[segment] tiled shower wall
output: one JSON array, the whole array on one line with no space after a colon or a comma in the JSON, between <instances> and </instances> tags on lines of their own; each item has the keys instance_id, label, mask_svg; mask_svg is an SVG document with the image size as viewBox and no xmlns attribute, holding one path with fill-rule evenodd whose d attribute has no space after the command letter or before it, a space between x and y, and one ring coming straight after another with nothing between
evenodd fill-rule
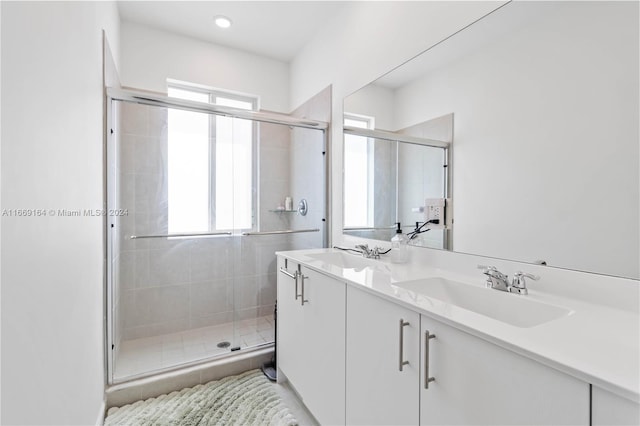
<instances>
[{"instance_id":1,"label":"tiled shower wall","mask_svg":"<svg viewBox=\"0 0 640 426\"><path fill-rule=\"evenodd\" d=\"M118 208L127 209L128 215L113 220L117 243L113 247L115 314L115 342L169 333L272 314L276 295L276 279L275 252L300 247L320 247L322 243L321 233L300 243L300 236L290 235L256 236L225 236L209 238L169 239L131 239L132 235L167 234L167 109L120 102L117 108L121 123L117 131L118 146L117 198ZM289 196L294 197L294 208L298 201L291 184L296 172L292 166L291 139L296 130L282 125L259 123L258 128L258 231L295 229L295 214L272 212ZM325 205L314 200L324 200L324 179L322 185L310 187L304 194L318 210ZM295 144L303 144L305 138L322 140L322 131L303 129ZM312 213L304 221L325 217L319 213ZM316 196L311 190L320 192Z\"/></svg>"}]
</instances>

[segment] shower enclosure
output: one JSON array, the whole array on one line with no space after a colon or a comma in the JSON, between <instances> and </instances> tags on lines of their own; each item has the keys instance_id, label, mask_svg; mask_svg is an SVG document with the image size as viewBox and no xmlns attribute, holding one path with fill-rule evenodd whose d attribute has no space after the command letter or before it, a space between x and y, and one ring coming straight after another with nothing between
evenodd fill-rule
<instances>
[{"instance_id":1,"label":"shower enclosure","mask_svg":"<svg viewBox=\"0 0 640 426\"><path fill-rule=\"evenodd\" d=\"M214 358L230 356L274 344L273 316L276 294L276 250L326 247L326 123L297 119L291 116L261 113L127 91L109 90L107 125L107 339L109 382L115 383Z\"/></svg>"}]
</instances>

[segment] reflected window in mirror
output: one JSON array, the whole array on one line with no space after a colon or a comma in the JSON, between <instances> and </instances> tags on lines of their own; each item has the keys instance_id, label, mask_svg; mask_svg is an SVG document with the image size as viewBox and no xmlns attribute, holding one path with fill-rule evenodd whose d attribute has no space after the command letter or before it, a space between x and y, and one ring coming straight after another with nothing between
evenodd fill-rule
<instances>
[{"instance_id":1,"label":"reflected window in mirror","mask_svg":"<svg viewBox=\"0 0 640 426\"><path fill-rule=\"evenodd\" d=\"M344 160L344 223L346 227L372 227L374 221L373 217L374 185L373 175L374 171L373 141L369 138L355 135L345 135L349 143L345 143ZM345 113L343 125L366 129L373 129L375 125L374 117Z\"/></svg>"}]
</instances>

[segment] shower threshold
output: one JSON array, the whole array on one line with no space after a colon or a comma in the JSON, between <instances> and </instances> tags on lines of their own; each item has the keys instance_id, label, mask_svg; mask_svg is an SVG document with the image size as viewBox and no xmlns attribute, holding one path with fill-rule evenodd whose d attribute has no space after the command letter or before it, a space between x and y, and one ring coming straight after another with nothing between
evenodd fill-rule
<instances>
[{"instance_id":1,"label":"shower threshold","mask_svg":"<svg viewBox=\"0 0 640 426\"><path fill-rule=\"evenodd\" d=\"M120 350L115 362L114 381L119 381L204 360L226 354L230 354L232 350L250 348L274 342L274 322L272 314L266 316L229 323L151 337L122 341ZM228 346L223 344L229 342Z\"/></svg>"}]
</instances>

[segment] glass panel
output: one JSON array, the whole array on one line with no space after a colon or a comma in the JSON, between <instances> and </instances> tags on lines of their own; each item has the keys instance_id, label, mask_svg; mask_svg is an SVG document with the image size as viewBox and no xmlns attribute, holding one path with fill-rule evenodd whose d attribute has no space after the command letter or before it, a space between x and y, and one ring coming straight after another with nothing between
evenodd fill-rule
<instances>
[{"instance_id":1,"label":"glass panel","mask_svg":"<svg viewBox=\"0 0 640 426\"><path fill-rule=\"evenodd\" d=\"M207 232L209 228L209 119L207 114L196 113L188 111L169 109L168 114L168 224L169 233Z\"/></svg>"},{"instance_id":2,"label":"glass panel","mask_svg":"<svg viewBox=\"0 0 640 426\"><path fill-rule=\"evenodd\" d=\"M234 229L233 204L234 187L233 172L233 125L232 118L226 117L216 117L216 131L215 135L216 139L215 186L215 219L216 229L225 229L229 230Z\"/></svg>"},{"instance_id":3,"label":"glass panel","mask_svg":"<svg viewBox=\"0 0 640 426\"><path fill-rule=\"evenodd\" d=\"M210 190L211 186L209 116L205 114L119 102L117 108L121 117L115 124L115 143L107 151L116 164L109 169L109 203L128 213L113 220L113 238L110 245L112 264L110 324L113 348L112 378L117 381L228 353L230 349L239 345L234 339L233 248L239 236L168 238L143 238L147 236L165 236L171 233L205 232L210 230Z\"/></svg>"},{"instance_id":4,"label":"glass panel","mask_svg":"<svg viewBox=\"0 0 640 426\"><path fill-rule=\"evenodd\" d=\"M355 135L344 135L344 233L361 237L389 241L395 233L394 223L401 222L405 234L413 231L418 223L423 224L424 220L423 208L426 199L444 198L446 186L445 149L419 144L369 138ZM445 234L442 229L431 229L427 232L421 233L412 240L412 244L436 248L444 248Z\"/></svg>"},{"instance_id":5,"label":"glass panel","mask_svg":"<svg viewBox=\"0 0 640 426\"><path fill-rule=\"evenodd\" d=\"M215 166L216 170L215 181L216 229L220 230L239 229L252 229L252 209L253 192L252 188L253 176L253 125L251 121L227 117L216 117L216 159Z\"/></svg>"},{"instance_id":6,"label":"glass panel","mask_svg":"<svg viewBox=\"0 0 640 426\"><path fill-rule=\"evenodd\" d=\"M398 143L398 198L397 202L398 219L403 225L405 233L415 229L415 222L424 222L424 213L418 211L420 206L424 205L426 199L444 198L445 192L445 155L445 149L409 143ZM436 248L444 248L445 236L443 229L430 229L430 231L419 234L412 240L412 245Z\"/></svg>"},{"instance_id":7,"label":"glass panel","mask_svg":"<svg viewBox=\"0 0 640 426\"><path fill-rule=\"evenodd\" d=\"M373 185L373 181L370 176L372 169L373 157L370 153L369 143L369 139L365 137L353 135L345 135L344 154L344 223L345 227L369 227L373 226L373 210L371 192Z\"/></svg>"},{"instance_id":8,"label":"glass panel","mask_svg":"<svg viewBox=\"0 0 640 426\"><path fill-rule=\"evenodd\" d=\"M219 124L216 116L116 101L114 108L114 136L108 144L108 207L122 209L127 215L110 217L109 259L110 295L109 324L112 345L111 379L117 382L136 376L145 376L161 370L274 342L275 328L273 315L276 295L276 251L320 247L324 244L325 193L324 132L313 129L292 129L286 125L267 124L229 118ZM304 215L276 210L286 197L292 197L294 208L302 198L308 200L309 212ZM247 229L258 232L297 229L317 229L321 232L263 236L243 236L241 231ZM226 236L167 238L167 234L212 231L222 227L234 233ZM230 201L218 201L217 194L228 188ZM223 137L209 135L214 131L227 132ZM218 174L225 164L227 174ZM228 223L219 222L224 215Z\"/></svg>"},{"instance_id":9,"label":"glass panel","mask_svg":"<svg viewBox=\"0 0 640 426\"><path fill-rule=\"evenodd\" d=\"M207 92L200 92L192 90L183 89L169 86L168 89L168 96L188 100L201 102L208 103L210 96Z\"/></svg>"}]
</instances>

